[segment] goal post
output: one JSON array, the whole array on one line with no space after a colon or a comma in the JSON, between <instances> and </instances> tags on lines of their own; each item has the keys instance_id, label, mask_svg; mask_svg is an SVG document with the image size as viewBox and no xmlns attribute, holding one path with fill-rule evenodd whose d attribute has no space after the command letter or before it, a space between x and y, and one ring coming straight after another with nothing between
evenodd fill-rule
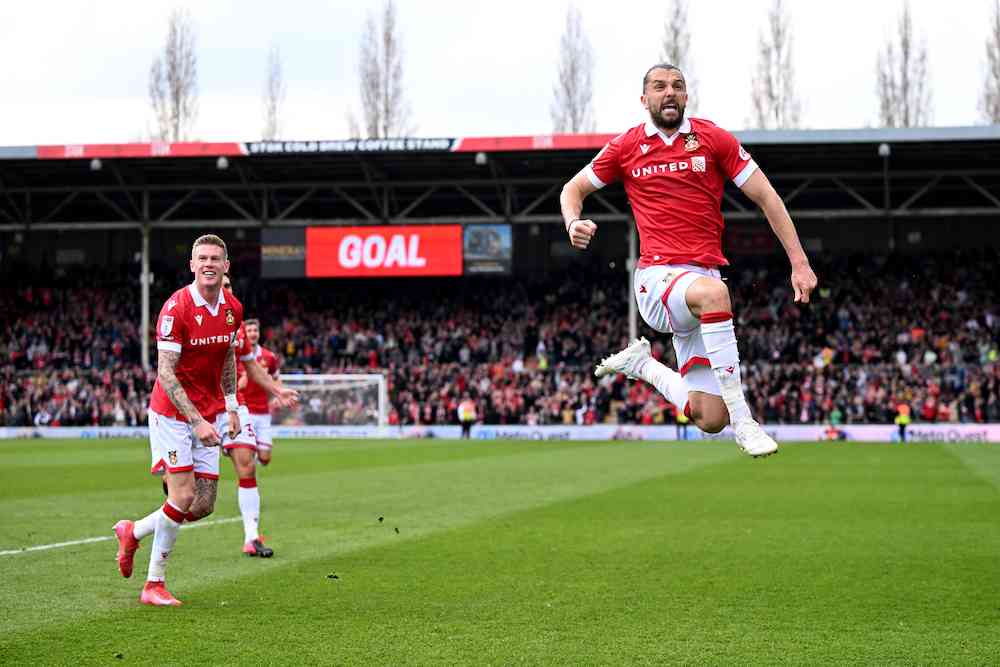
<instances>
[{"instance_id":1,"label":"goal post","mask_svg":"<svg viewBox=\"0 0 1000 667\"><path fill-rule=\"evenodd\" d=\"M274 410L272 417L276 428L292 428L296 434L326 436L334 434L342 427L347 427L350 434L363 434L370 428L373 435L384 430L388 423L389 406L386 377L381 374L280 374L283 386L299 391L299 404L291 408L281 408Z\"/></svg>"}]
</instances>

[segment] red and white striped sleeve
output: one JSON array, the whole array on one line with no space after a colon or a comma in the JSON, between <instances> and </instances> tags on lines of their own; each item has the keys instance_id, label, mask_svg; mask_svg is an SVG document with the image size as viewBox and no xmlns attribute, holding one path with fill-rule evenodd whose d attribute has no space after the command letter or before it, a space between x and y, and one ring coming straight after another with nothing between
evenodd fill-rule
<instances>
[{"instance_id":1,"label":"red and white striped sleeve","mask_svg":"<svg viewBox=\"0 0 1000 667\"><path fill-rule=\"evenodd\" d=\"M714 128L713 136L713 142L719 165L727 177L738 187L742 187L758 167L750 155L732 134L722 128Z\"/></svg>"},{"instance_id":2,"label":"red and white striped sleeve","mask_svg":"<svg viewBox=\"0 0 1000 667\"><path fill-rule=\"evenodd\" d=\"M181 353L182 345L187 333L187 323L185 319L183 310L184 306L179 301L176 295L172 295L162 307L157 320L157 350Z\"/></svg>"},{"instance_id":3,"label":"red and white striped sleeve","mask_svg":"<svg viewBox=\"0 0 1000 667\"><path fill-rule=\"evenodd\" d=\"M622 134L608 143L583 170L593 186L599 189L611 183L621 179L622 173L620 159Z\"/></svg>"}]
</instances>

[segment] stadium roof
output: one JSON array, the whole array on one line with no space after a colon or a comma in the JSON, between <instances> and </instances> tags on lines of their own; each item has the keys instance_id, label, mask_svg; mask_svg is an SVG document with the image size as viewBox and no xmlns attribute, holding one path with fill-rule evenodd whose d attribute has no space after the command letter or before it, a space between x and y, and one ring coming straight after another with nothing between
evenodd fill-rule
<instances>
[{"instance_id":1,"label":"stadium roof","mask_svg":"<svg viewBox=\"0 0 1000 667\"><path fill-rule=\"evenodd\" d=\"M314 141L91 144L0 147L0 230L44 229L221 226L288 226L340 224L464 222L557 222L559 187L578 170L614 135L604 134L560 134L510 137L422 138ZM795 218L834 219L981 216L1000 216L1000 126L833 130L745 131L736 133L781 193ZM621 187L610 187L589 199L587 213L596 219L627 219L629 207ZM723 211L730 220L760 215L734 187L726 191ZM889 155L880 155L880 144L888 144Z\"/></svg>"}]
</instances>

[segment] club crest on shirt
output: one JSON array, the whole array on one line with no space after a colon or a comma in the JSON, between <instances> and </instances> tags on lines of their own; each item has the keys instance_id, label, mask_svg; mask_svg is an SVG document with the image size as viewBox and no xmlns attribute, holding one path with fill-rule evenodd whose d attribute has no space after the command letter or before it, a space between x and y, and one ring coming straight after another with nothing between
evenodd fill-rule
<instances>
[{"instance_id":1,"label":"club crest on shirt","mask_svg":"<svg viewBox=\"0 0 1000 667\"><path fill-rule=\"evenodd\" d=\"M235 317L233 312L231 309L227 309L226 314L226 324L229 326L233 326L235 323Z\"/></svg>"},{"instance_id":2,"label":"club crest on shirt","mask_svg":"<svg viewBox=\"0 0 1000 667\"><path fill-rule=\"evenodd\" d=\"M174 319L173 316L162 316L160 324L160 333L162 337L167 337L171 334Z\"/></svg>"},{"instance_id":3,"label":"club crest on shirt","mask_svg":"<svg viewBox=\"0 0 1000 667\"><path fill-rule=\"evenodd\" d=\"M686 135L684 148L686 152L692 152L696 150L700 147L700 144L696 133L693 132Z\"/></svg>"},{"instance_id":4,"label":"club crest on shirt","mask_svg":"<svg viewBox=\"0 0 1000 667\"><path fill-rule=\"evenodd\" d=\"M168 458L171 465L176 465L178 458L176 450L168 451Z\"/></svg>"},{"instance_id":5,"label":"club crest on shirt","mask_svg":"<svg viewBox=\"0 0 1000 667\"><path fill-rule=\"evenodd\" d=\"M199 326L201 325L203 317L201 314L197 314L193 316Z\"/></svg>"}]
</instances>

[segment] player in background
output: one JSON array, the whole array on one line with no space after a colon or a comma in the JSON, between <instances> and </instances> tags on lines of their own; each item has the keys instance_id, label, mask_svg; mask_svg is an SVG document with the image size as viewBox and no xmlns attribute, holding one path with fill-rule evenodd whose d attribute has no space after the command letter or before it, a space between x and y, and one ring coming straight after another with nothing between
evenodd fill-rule
<instances>
[{"instance_id":1,"label":"player in background","mask_svg":"<svg viewBox=\"0 0 1000 667\"><path fill-rule=\"evenodd\" d=\"M457 408L457 414L462 428L461 435L461 439L471 439L471 428L476 421L477 417L475 404L467 392L463 397Z\"/></svg>"},{"instance_id":2,"label":"player in background","mask_svg":"<svg viewBox=\"0 0 1000 667\"><path fill-rule=\"evenodd\" d=\"M595 222L581 217L584 198L609 183L622 180L634 214L640 238L640 258L634 275L635 295L642 318L656 331L672 333L680 372L674 371L651 357L649 344L643 337L602 361L595 370L597 377L619 372L651 384L701 429L715 434L731 422L737 443L754 458L775 452L778 446L753 418L743 392L730 295L717 267L728 265L721 248L723 224L721 201L726 180L730 180L761 208L789 258L794 301L806 303L817 282L784 204L762 171L733 135L704 119L684 118L688 94L683 73L674 65L663 63L651 67L644 76L641 101L650 119L611 140L586 167L565 184L560 197L561 209L572 247L586 249L597 231Z\"/></svg>"},{"instance_id":3,"label":"player in background","mask_svg":"<svg viewBox=\"0 0 1000 667\"><path fill-rule=\"evenodd\" d=\"M120 573L126 578L132 575L134 553L143 537L154 535L147 580L140 597L142 604L173 607L181 604L165 587L165 569L181 524L207 514L214 502L219 472L219 446L237 442L253 442L249 423L241 426L236 395L236 334L243 320L243 307L236 298L222 290L222 278L229 265L225 243L216 235L204 235L195 240L189 265L195 281L173 293L161 309L157 323L157 377L150 400L148 413L153 474L163 474L168 496L162 507L136 522L121 520L113 527L119 543L117 558Z\"/></svg>"},{"instance_id":4,"label":"player in background","mask_svg":"<svg viewBox=\"0 0 1000 667\"><path fill-rule=\"evenodd\" d=\"M243 390L257 439L257 456L260 463L266 467L272 459L273 440L271 430L271 417L268 394L262 384L242 373L238 379L238 388ZM260 334L260 324L258 319L247 319L245 323L246 336L253 350L256 363L262 368L278 387L283 387L279 377L280 361L276 354L259 344Z\"/></svg>"},{"instance_id":5,"label":"player in background","mask_svg":"<svg viewBox=\"0 0 1000 667\"><path fill-rule=\"evenodd\" d=\"M247 421L254 436L253 444L242 441L230 443L223 448L232 461L238 478L238 504L244 527L243 553L257 557L268 558L273 556L273 550L264 544L259 532L260 496L256 475L255 458L259 451L260 434L256 427L263 422L253 419L252 412L262 398L264 410L268 409L268 398L273 397L283 408L298 402L298 394L294 389L283 388L274 376L274 372L261 366L250 337L248 322L244 322L237 334L238 366L237 398L240 418ZM226 275L223 280L223 288L227 294L232 294L230 277ZM268 411L267 438L270 447L270 416ZM253 386L261 396L246 391L246 386ZM259 333L259 322L253 319L253 329Z\"/></svg>"}]
</instances>

